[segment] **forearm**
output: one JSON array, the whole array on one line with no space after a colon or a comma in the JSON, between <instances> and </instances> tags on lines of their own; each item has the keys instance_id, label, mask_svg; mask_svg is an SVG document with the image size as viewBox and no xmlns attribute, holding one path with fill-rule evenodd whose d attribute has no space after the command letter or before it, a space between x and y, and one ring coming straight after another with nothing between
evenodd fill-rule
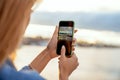
<instances>
[{"instance_id":1,"label":"forearm","mask_svg":"<svg viewBox=\"0 0 120 80\"><path fill-rule=\"evenodd\" d=\"M30 66L33 70L34 69L40 73L41 71L42 73L42 71L51 59L49 55L47 54L49 54L46 48L45 50L44 50L31 62Z\"/></svg>"}]
</instances>

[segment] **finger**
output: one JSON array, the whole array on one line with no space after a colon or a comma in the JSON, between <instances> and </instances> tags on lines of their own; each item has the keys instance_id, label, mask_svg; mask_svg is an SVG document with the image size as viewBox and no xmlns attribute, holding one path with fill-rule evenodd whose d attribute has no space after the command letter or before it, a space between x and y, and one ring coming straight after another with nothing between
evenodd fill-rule
<instances>
[{"instance_id":1,"label":"finger","mask_svg":"<svg viewBox=\"0 0 120 80\"><path fill-rule=\"evenodd\" d=\"M61 53L61 57L63 58L67 57L65 55L66 49L65 51L65 46L62 46Z\"/></svg>"},{"instance_id":2,"label":"finger","mask_svg":"<svg viewBox=\"0 0 120 80\"><path fill-rule=\"evenodd\" d=\"M75 38L73 38L72 42L75 43L77 42L77 39Z\"/></svg>"},{"instance_id":3,"label":"finger","mask_svg":"<svg viewBox=\"0 0 120 80\"><path fill-rule=\"evenodd\" d=\"M57 59L60 60L60 57Z\"/></svg>"},{"instance_id":4,"label":"finger","mask_svg":"<svg viewBox=\"0 0 120 80\"><path fill-rule=\"evenodd\" d=\"M75 33L79 30L75 29L74 32Z\"/></svg>"},{"instance_id":5,"label":"finger","mask_svg":"<svg viewBox=\"0 0 120 80\"><path fill-rule=\"evenodd\" d=\"M71 56L75 59L74 60L78 61L78 58L75 53Z\"/></svg>"},{"instance_id":6,"label":"finger","mask_svg":"<svg viewBox=\"0 0 120 80\"><path fill-rule=\"evenodd\" d=\"M75 37L72 42L72 47L75 47L76 45L76 43L77 41Z\"/></svg>"},{"instance_id":7,"label":"finger","mask_svg":"<svg viewBox=\"0 0 120 80\"><path fill-rule=\"evenodd\" d=\"M53 34L53 35L57 36L58 32L58 26L56 26L55 30Z\"/></svg>"},{"instance_id":8,"label":"finger","mask_svg":"<svg viewBox=\"0 0 120 80\"><path fill-rule=\"evenodd\" d=\"M72 47L72 51L75 51L75 49L76 48Z\"/></svg>"},{"instance_id":9,"label":"finger","mask_svg":"<svg viewBox=\"0 0 120 80\"><path fill-rule=\"evenodd\" d=\"M58 33L58 26L56 26L55 31L55 33Z\"/></svg>"},{"instance_id":10,"label":"finger","mask_svg":"<svg viewBox=\"0 0 120 80\"><path fill-rule=\"evenodd\" d=\"M72 44L72 47L75 47L76 45L77 44Z\"/></svg>"}]
</instances>

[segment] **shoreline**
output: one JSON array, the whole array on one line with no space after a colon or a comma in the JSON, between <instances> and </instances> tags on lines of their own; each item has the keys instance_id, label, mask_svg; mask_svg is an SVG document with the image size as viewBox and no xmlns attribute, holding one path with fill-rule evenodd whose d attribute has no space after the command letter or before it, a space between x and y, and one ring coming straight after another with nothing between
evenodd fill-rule
<instances>
[{"instance_id":1,"label":"shoreline","mask_svg":"<svg viewBox=\"0 0 120 80\"><path fill-rule=\"evenodd\" d=\"M107 44L99 41L95 41L94 43L90 43L86 41L80 40L81 41L77 41L76 46L81 47L85 47L83 48L87 47L86 48L90 47L99 48L120 48L120 45L111 44ZM46 46L48 43L50 39L49 38L45 38L38 36L36 37L24 37L22 41L21 46L24 45L35 45L38 46L36 45L41 46Z\"/></svg>"}]
</instances>

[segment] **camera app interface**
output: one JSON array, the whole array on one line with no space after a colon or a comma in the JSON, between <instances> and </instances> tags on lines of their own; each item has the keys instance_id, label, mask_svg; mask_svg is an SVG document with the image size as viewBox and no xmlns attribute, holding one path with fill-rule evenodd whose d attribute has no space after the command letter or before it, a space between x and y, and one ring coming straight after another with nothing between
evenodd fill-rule
<instances>
[{"instance_id":1,"label":"camera app interface","mask_svg":"<svg viewBox=\"0 0 120 80\"><path fill-rule=\"evenodd\" d=\"M72 28L74 27L60 27L59 30L59 37L58 35L59 40L63 40L72 41L72 34L73 36Z\"/></svg>"},{"instance_id":2,"label":"camera app interface","mask_svg":"<svg viewBox=\"0 0 120 80\"><path fill-rule=\"evenodd\" d=\"M73 27L65 26L61 26L59 29L58 42L58 47L59 45L58 50L59 53L60 51L62 46L64 45L66 49L66 55L70 55L71 54L71 50L72 46L71 48L72 43L73 31Z\"/></svg>"}]
</instances>

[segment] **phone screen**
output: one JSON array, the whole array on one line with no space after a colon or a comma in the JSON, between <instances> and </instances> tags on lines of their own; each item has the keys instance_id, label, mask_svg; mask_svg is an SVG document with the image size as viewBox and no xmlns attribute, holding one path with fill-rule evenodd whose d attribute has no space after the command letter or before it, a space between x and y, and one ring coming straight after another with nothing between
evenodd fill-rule
<instances>
[{"instance_id":1,"label":"phone screen","mask_svg":"<svg viewBox=\"0 0 120 80\"><path fill-rule=\"evenodd\" d=\"M71 54L72 50L72 45L73 35L74 31L73 33L74 29L74 26L73 23L74 25L73 21L61 21L59 24L58 38L57 49L57 54L60 55L61 53L61 49L63 45L65 46L66 50L66 56L70 56L72 53Z\"/></svg>"}]
</instances>

